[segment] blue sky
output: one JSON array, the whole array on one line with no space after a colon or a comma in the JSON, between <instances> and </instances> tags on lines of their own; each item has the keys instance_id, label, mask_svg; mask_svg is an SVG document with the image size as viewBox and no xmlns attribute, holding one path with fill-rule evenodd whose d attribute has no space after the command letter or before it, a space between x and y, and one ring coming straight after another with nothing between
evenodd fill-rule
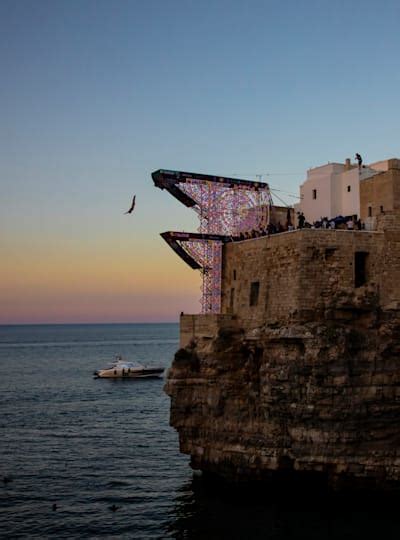
<instances>
[{"instance_id":1,"label":"blue sky","mask_svg":"<svg viewBox=\"0 0 400 540\"><path fill-rule=\"evenodd\" d=\"M264 178L274 187L296 193L307 169L330 161L342 161L360 151L366 163L399 155L399 4L394 1L203 1L1 1L0 6L0 193L2 241L9 268L1 283L8 296L0 321L28 321L24 311L34 314L35 280L28 279L29 264L37 264L39 255L65 251L72 266L64 277L65 285L83 278L74 273L73 260L104 258L107 252L122 265L133 263L123 257L126 252L135 253L135 267L139 271L144 257L161 269L167 259L174 275L184 276L191 272L162 242L157 233L167 229L194 230L197 222L187 209L152 186L150 172L161 167L254 178L254 174L271 174ZM178 306L168 297L172 313L159 316L173 319L176 311L184 302L186 310L197 311L198 288L191 276L180 298ZM128 207L133 193L137 193L137 213L130 222L121 213ZM139 286L133 278L130 291L136 320L140 319L140 302L135 295ZM90 306L70 313L67 318L90 320ZM52 320L67 320L55 307L60 300L54 288ZM15 288L31 299L28 307L16 292L15 310L11 293ZM49 272L60 273L65 263L53 266L49 258ZM107 282L119 279L111 272ZM44 312L34 320L47 320ZM162 289L154 288L162 301Z\"/></svg>"}]
</instances>

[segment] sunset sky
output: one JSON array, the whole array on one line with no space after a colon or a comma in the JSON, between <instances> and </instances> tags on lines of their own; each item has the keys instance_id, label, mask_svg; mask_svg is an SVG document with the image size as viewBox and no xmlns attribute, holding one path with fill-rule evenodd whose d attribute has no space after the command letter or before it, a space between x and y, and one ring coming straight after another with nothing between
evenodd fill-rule
<instances>
[{"instance_id":1,"label":"sunset sky","mask_svg":"<svg viewBox=\"0 0 400 540\"><path fill-rule=\"evenodd\" d=\"M170 250L158 234L166 230L197 230L196 215L152 184L151 171L163 168L254 178L258 173L275 188L297 193L308 168L332 161L342 161L360 151L366 163L400 155L399 120L400 72L399 1L281 0L245 1L109 0L1 0L0 5L0 222L1 254L0 277L0 324L27 323L177 321L179 312L199 312L200 277ZM137 204L133 215L123 215L136 192Z\"/></svg>"}]
</instances>

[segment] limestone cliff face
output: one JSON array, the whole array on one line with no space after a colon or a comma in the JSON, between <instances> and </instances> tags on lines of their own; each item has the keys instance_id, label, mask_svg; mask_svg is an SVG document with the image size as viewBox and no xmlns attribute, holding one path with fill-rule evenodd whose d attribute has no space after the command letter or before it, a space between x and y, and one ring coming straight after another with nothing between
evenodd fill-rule
<instances>
[{"instance_id":1,"label":"limestone cliff face","mask_svg":"<svg viewBox=\"0 0 400 540\"><path fill-rule=\"evenodd\" d=\"M237 480L262 479L281 470L322 473L331 486L359 484L383 487L399 486L400 476L400 310L380 309L376 290L363 287L354 291L343 289L320 305L313 320L300 320L297 316L283 324L269 323L247 326L236 316L214 317L207 328L207 315L197 316L197 324L202 325L176 354L166 382L166 391L171 398L171 425L178 430L181 451L190 455L192 467Z\"/></svg>"},{"instance_id":2,"label":"limestone cliff face","mask_svg":"<svg viewBox=\"0 0 400 540\"><path fill-rule=\"evenodd\" d=\"M365 484L382 487L400 486L400 212L382 214L378 231L305 230L227 244L223 252L221 302L222 312L218 315L184 315L181 319L181 348L177 353L167 379L166 390L171 397L171 424L178 430L181 450L191 456L192 466L233 479L256 479L284 471L319 473L333 486Z\"/></svg>"}]
</instances>

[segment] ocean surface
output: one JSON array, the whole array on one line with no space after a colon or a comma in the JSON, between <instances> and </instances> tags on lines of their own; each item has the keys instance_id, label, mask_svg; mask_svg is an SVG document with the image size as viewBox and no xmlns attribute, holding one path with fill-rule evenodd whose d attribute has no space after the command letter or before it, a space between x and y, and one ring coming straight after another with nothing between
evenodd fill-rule
<instances>
[{"instance_id":1,"label":"ocean surface","mask_svg":"<svg viewBox=\"0 0 400 540\"><path fill-rule=\"evenodd\" d=\"M276 494L266 487L255 493L213 484L190 470L187 456L180 455L177 434L169 425L169 399L163 391L164 380L106 380L93 378L93 371L107 364L116 354L144 363L169 367L178 345L178 324L116 324L112 325L68 325L0 326L0 538L9 539L23 538L58 539L88 538L189 539L297 539L400 538L397 500L354 497L345 499L316 497L292 493Z\"/></svg>"}]
</instances>

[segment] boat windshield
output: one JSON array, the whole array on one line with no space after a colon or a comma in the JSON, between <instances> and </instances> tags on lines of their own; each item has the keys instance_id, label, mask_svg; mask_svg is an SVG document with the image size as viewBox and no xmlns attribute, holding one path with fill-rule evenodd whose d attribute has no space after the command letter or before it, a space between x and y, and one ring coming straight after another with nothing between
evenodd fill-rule
<instances>
[{"instance_id":1,"label":"boat windshield","mask_svg":"<svg viewBox=\"0 0 400 540\"><path fill-rule=\"evenodd\" d=\"M144 366L136 362L131 362L124 360L122 356L118 355L117 355L112 363L106 367L103 368L103 370L120 369L126 369L126 370L130 369L130 370L134 369L136 370L143 369Z\"/></svg>"}]
</instances>

